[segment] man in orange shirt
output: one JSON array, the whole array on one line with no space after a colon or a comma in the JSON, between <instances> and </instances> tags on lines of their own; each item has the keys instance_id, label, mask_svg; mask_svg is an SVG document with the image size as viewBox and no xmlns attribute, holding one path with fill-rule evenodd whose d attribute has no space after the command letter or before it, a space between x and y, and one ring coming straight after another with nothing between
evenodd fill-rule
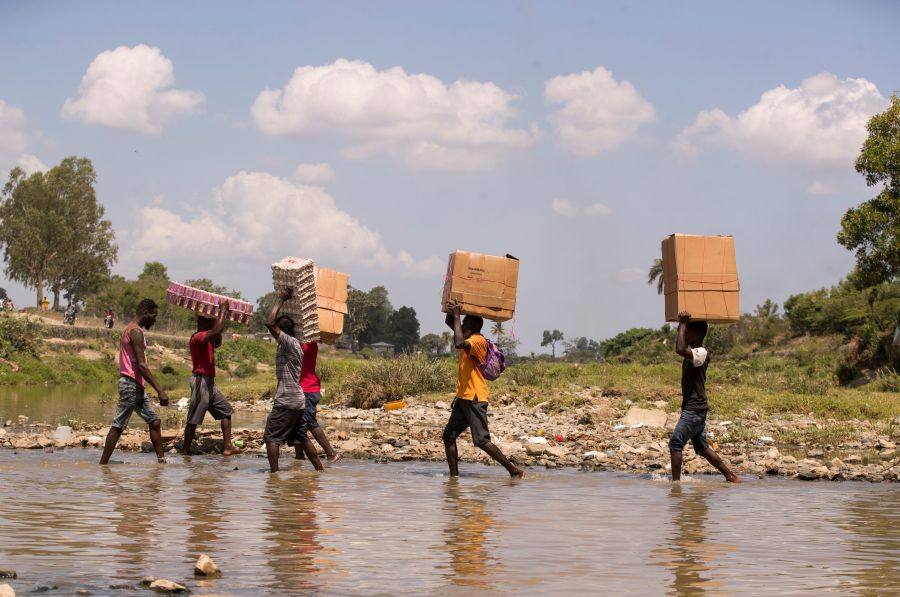
<instances>
[{"instance_id":1,"label":"man in orange shirt","mask_svg":"<svg viewBox=\"0 0 900 597\"><path fill-rule=\"evenodd\" d=\"M473 444L484 451L497 462L504 466L512 477L525 477L524 471L512 464L496 445L492 443L489 432L487 415L489 391L486 381L479 366L485 362L487 355L487 341L481 333L483 318L468 314L463 321L460 320L461 310L459 305L451 301L445 323L453 329L455 346L459 351L458 382L450 417L442 436L451 477L459 476L456 438L468 428L471 429Z\"/></svg>"}]
</instances>

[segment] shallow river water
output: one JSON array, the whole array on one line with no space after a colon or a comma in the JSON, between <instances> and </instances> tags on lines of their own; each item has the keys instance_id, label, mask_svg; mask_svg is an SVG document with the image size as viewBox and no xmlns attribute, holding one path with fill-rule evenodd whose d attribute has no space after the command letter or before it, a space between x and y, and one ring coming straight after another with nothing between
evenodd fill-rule
<instances>
[{"instance_id":1,"label":"shallow river water","mask_svg":"<svg viewBox=\"0 0 900 597\"><path fill-rule=\"evenodd\" d=\"M711 477L694 478L675 487L663 480L617 474L531 470L526 481L510 481L500 468L467 464L461 480L448 479L441 464L344 461L319 475L289 459L279 475L265 473L265 461L253 456L176 458L160 466L147 454L116 453L122 464L97 466L98 451L76 449L57 452L0 450L0 568L15 568L20 578L9 581L20 594L51 586L50 594L70 594L85 588L96 594L120 593L110 586L135 585L146 575L183 582L196 594L451 594L460 590L482 594L747 594L833 591L860 594L896 594L900 589L900 490L896 485L768 480L728 486ZM225 574L217 580L194 580L193 563L202 552L211 555Z\"/></svg>"}]
</instances>

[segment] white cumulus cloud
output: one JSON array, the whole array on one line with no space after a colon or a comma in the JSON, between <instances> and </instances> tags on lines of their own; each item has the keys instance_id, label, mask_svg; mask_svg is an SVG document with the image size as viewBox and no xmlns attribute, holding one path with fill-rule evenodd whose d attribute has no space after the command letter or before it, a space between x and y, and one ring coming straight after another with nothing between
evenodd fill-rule
<instances>
[{"instance_id":1,"label":"white cumulus cloud","mask_svg":"<svg viewBox=\"0 0 900 597\"><path fill-rule=\"evenodd\" d=\"M349 143L342 154L349 159L364 159L386 155L413 168L433 170L473 171L489 169L498 164L509 151L530 146L537 133L536 124L525 130L512 124L519 114L514 105L518 97L492 83L458 80L448 84L429 74L410 74L400 67L379 70L364 61L339 59L330 65L298 67L282 89L263 89L253 104L251 114L258 128L269 135L301 135L330 134L345 138Z\"/></svg>"},{"instance_id":2,"label":"white cumulus cloud","mask_svg":"<svg viewBox=\"0 0 900 597\"><path fill-rule=\"evenodd\" d=\"M158 135L176 118L197 111L205 101L204 95L196 91L180 90L171 88L175 81L173 63L157 48L142 44L134 47L122 46L99 53L91 63L81 81L76 98L67 99L61 109L62 117L88 124L95 124L145 134Z\"/></svg>"},{"instance_id":3,"label":"white cumulus cloud","mask_svg":"<svg viewBox=\"0 0 900 597\"><path fill-rule=\"evenodd\" d=\"M573 218L581 216L598 217L603 217L612 213L612 210L607 206L601 203L594 203L583 207L575 204L567 199L553 199L551 203L551 207L554 212L563 217Z\"/></svg>"},{"instance_id":4,"label":"white cumulus cloud","mask_svg":"<svg viewBox=\"0 0 900 597\"><path fill-rule=\"evenodd\" d=\"M302 163L297 166L291 177L298 182L310 184L318 184L335 181L336 175L332 167L325 163Z\"/></svg>"},{"instance_id":5,"label":"white cumulus cloud","mask_svg":"<svg viewBox=\"0 0 900 597\"><path fill-rule=\"evenodd\" d=\"M230 267L240 269L264 268L287 254L310 257L325 263L344 266L367 266L383 271L395 271L403 275L421 277L438 275L444 267L436 257L418 261L403 250L392 254L379 234L339 208L334 198L321 187L301 185L267 173L242 171L227 178L222 185L213 190L211 198L185 215L172 211L157 201L138 210L138 224L123 244L130 253L124 261L140 264L147 255L181 267L224 258Z\"/></svg>"},{"instance_id":6,"label":"white cumulus cloud","mask_svg":"<svg viewBox=\"0 0 900 597\"><path fill-rule=\"evenodd\" d=\"M819 167L847 167L856 156L866 136L866 123L871 116L886 107L887 101L874 84L862 78L848 78L841 80L833 74L824 72L801 81L800 87L792 88L781 85L764 92L758 102L733 117L718 108L701 112L693 124L683 130L674 143L674 149L681 154L694 154L706 147L732 148L761 161Z\"/></svg>"},{"instance_id":7,"label":"white cumulus cloud","mask_svg":"<svg viewBox=\"0 0 900 597\"><path fill-rule=\"evenodd\" d=\"M25 113L21 108L11 105L0 99L0 185L4 182L9 171L15 166L19 166L29 173L46 170L47 166L35 156L26 152L29 144L29 136Z\"/></svg>"},{"instance_id":8,"label":"white cumulus cloud","mask_svg":"<svg viewBox=\"0 0 900 597\"><path fill-rule=\"evenodd\" d=\"M627 81L617 81L609 70L599 66L592 71L554 77L545 83L544 97L546 102L553 105L562 104L561 108L549 117L557 129L561 145L573 153L580 155L594 155L614 148L626 141L635 137L640 126L654 122L656 118L654 107Z\"/></svg>"}]
</instances>

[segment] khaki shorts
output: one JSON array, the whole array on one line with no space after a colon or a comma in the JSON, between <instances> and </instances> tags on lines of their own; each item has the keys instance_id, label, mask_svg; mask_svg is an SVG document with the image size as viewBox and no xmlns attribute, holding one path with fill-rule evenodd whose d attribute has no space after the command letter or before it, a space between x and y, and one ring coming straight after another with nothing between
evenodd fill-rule
<instances>
[{"instance_id":1,"label":"khaki shorts","mask_svg":"<svg viewBox=\"0 0 900 597\"><path fill-rule=\"evenodd\" d=\"M208 411L218 421L232 416L233 408L222 393L215 387L214 378L195 374L190 378L191 396L188 410L187 425L200 425Z\"/></svg>"}]
</instances>

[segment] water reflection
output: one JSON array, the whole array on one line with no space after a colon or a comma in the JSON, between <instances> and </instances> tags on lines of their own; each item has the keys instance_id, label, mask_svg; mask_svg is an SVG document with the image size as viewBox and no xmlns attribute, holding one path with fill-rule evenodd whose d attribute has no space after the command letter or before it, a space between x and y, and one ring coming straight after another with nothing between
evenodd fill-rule
<instances>
[{"instance_id":1,"label":"water reflection","mask_svg":"<svg viewBox=\"0 0 900 597\"><path fill-rule=\"evenodd\" d=\"M463 488L457 478L449 478L444 485L444 507L447 523L443 533L445 549L450 557L450 567L451 573L447 575L449 582L455 586L473 589L490 589L493 585L492 572L496 572L500 564L488 547L488 534L494 525L494 520L489 510L488 496L482 497L481 493L486 491L484 487Z\"/></svg>"},{"instance_id":2,"label":"water reflection","mask_svg":"<svg viewBox=\"0 0 900 597\"><path fill-rule=\"evenodd\" d=\"M666 566L673 574L669 594L688 595L721 594L721 584L711 577L711 565L718 555L728 550L727 546L719 545L711 541L706 531L710 511L708 501L712 488L700 487L685 488L683 484L673 483L669 491L669 510L674 527L672 533L668 538L668 545L653 551L652 556L656 564Z\"/></svg>"},{"instance_id":3,"label":"water reflection","mask_svg":"<svg viewBox=\"0 0 900 597\"><path fill-rule=\"evenodd\" d=\"M263 492L265 503L263 510L266 521L264 529L269 540L268 553L268 566L271 572L269 587L279 592L292 593L321 590L317 585L318 564L316 557L321 548L318 536L317 509L316 499L319 489L320 473L285 471L275 475L268 475Z\"/></svg>"},{"instance_id":4,"label":"water reflection","mask_svg":"<svg viewBox=\"0 0 900 597\"><path fill-rule=\"evenodd\" d=\"M195 470L185 478L185 495L187 502L188 533L186 558L190 559L198 554L215 554L217 540L228 522L228 512L223 506L221 493L228 490L228 480L221 475L221 470L209 465L194 464Z\"/></svg>"},{"instance_id":5,"label":"water reflection","mask_svg":"<svg viewBox=\"0 0 900 597\"><path fill-rule=\"evenodd\" d=\"M101 472L104 491L111 501L116 515L114 526L117 543L113 557L117 565L117 575L128 576L138 575L146 569L147 565L155 561L152 534L159 517L159 510L162 491L163 466L152 466L141 471L138 477L134 475L134 471L115 466L99 467Z\"/></svg>"},{"instance_id":6,"label":"water reflection","mask_svg":"<svg viewBox=\"0 0 900 597\"><path fill-rule=\"evenodd\" d=\"M859 498L850 500L846 509L846 515L837 521L838 525L846 530L853 561L863 564L850 573L857 587L867 594L887 594L891 588L896 589L900 570L900 538L896 531L900 526L900 492L894 491L887 494L862 494Z\"/></svg>"}]
</instances>

